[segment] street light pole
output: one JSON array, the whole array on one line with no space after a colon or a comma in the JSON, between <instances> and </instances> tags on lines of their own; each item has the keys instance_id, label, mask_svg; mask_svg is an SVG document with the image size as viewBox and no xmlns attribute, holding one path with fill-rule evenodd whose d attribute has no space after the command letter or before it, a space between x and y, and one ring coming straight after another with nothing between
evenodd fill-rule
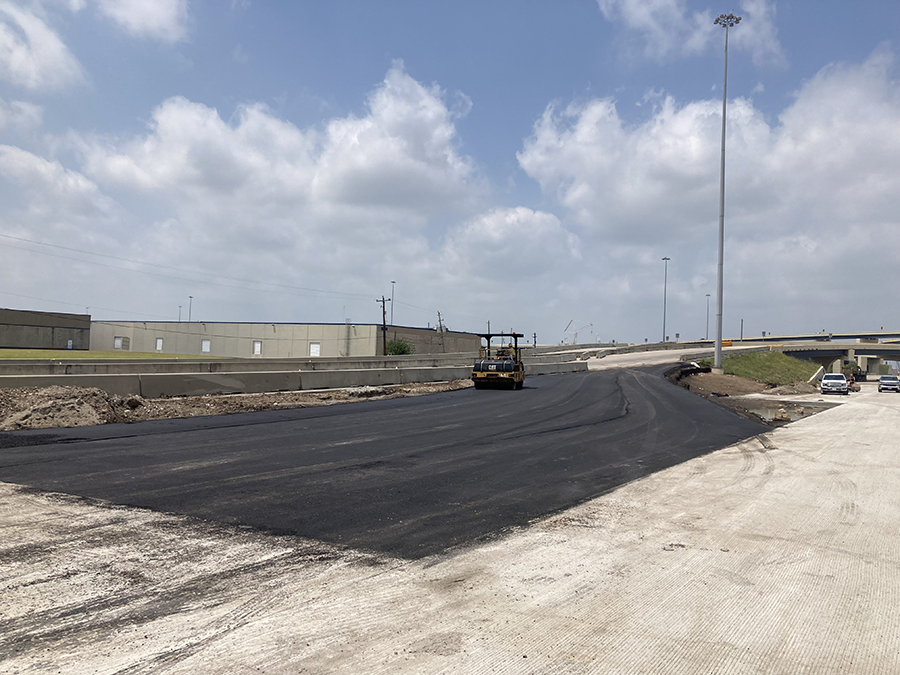
<instances>
[{"instance_id":1,"label":"street light pole","mask_svg":"<svg viewBox=\"0 0 900 675\"><path fill-rule=\"evenodd\" d=\"M723 86L723 104L721 144L719 215L718 255L717 274L717 306L714 372L722 374L722 330L723 308L723 271L724 249L724 215L725 193L725 150L726 128L727 80L728 32L730 28L736 26L742 19L732 14L726 15L722 14L715 19L714 24L723 26L726 32L725 43L724 73Z\"/></svg>"},{"instance_id":2,"label":"street light pole","mask_svg":"<svg viewBox=\"0 0 900 675\"><path fill-rule=\"evenodd\" d=\"M394 309L394 292L395 284L396 282L392 280L391 282L392 286L391 295L391 324L393 327L394 323L393 317Z\"/></svg>"},{"instance_id":3,"label":"street light pole","mask_svg":"<svg viewBox=\"0 0 900 675\"><path fill-rule=\"evenodd\" d=\"M708 339L709 317L709 301L710 295L708 292L706 295L707 302L706 303L706 326L705 339L709 340Z\"/></svg>"},{"instance_id":4,"label":"street light pole","mask_svg":"<svg viewBox=\"0 0 900 675\"><path fill-rule=\"evenodd\" d=\"M191 322L192 310L192 296L189 296L189 317L188 322Z\"/></svg>"},{"instance_id":5,"label":"street light pole","mask_svg":"<svg viewBox=\"0 0 900 675\"><path fill-rule=\"evenodd\" d=\"M662 341L666 343L666 307L667 285L667 264L670 259L669 257L663 257L661 261L664 261L664 303L663 322L663 326Z\"/></svg>"}]
</instances>

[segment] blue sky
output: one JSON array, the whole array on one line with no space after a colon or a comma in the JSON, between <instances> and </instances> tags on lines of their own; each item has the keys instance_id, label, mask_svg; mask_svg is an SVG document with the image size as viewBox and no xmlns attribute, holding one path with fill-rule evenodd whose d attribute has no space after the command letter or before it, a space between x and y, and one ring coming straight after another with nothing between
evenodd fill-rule
<instances>
[{"instance_id":1,"label":"blue sky","mask_svg":"<svg viewBox=\"0 0 900 675\"><path fill-rule=\"evenodd\" d=\"M900 3L872 1L860 12L851 3L744 0L729 6L674 0L597 0L578 2L194 2L190 0L0 0L0 306L91 313L96 319L176 319L191 300L194 319L223 321L378 322L381 309L373 300L395 287L395 322L433 326L440 311L452 329L515 328L550 343L573 339L564 327L592 324L578 338L639 342L662 338L663 261L668 256L667 333L693 339L706 333L706 292L711 294L710 334L714 331L719 144L724 31L711 23L716 15L733 11L744 19L731 33L729 56L728 179L724 334L782 333L899 327L896 294L900 246L900 91L897 62Z\"/></svg>"}]
</instances>

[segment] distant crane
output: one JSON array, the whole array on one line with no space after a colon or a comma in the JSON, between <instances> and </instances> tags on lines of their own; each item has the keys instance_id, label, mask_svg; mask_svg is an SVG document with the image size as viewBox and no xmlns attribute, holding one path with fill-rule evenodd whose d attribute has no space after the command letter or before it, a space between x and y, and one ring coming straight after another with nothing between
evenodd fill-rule
<instances>
[{"instance_id":1,"label":"distant crane","mask_svg":"<svg viewBox=\"0 0 900 675\"><path fill-rule=\"evenodd\" d=\"M572 345L577 345L578 333L588 328L592 327L593 323L589 323L584 325L572 332L573 334ZM568 330L575 320L573 318L567 325L565 330L563 331L566 336L570 331Z\"/></svg>"}]
</instances>

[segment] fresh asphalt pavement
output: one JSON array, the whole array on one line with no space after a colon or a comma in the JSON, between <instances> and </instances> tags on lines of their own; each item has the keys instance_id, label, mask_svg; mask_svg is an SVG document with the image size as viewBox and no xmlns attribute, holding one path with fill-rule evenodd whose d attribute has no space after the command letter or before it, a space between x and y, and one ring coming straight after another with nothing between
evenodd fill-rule
<instances>
[{"instance_id":1,"label":"fresh asphalt pavement","mask_svg":"<svg viewBox=\"0 0 900 675\"><path fill-rule=\"evenodd\" d=\"M32 489L0 480L0 673L224 675L262 671L271 675L372 673L469 675L554 673L571 675L640 674L848 673L854 675L894 675L900 671L900 532L900 463L896 438L900 423L900 394L879 393L873 383L863 383L861 392L835 399L839 406L655 472L486 541L418 559L407 559L174 514ZM104 442L132 454L136 477L154 464L122 446L141 426L74 429L60 437L94 439L51 447L32 434L4 435L5 455L42 460L50 478L51 451L81 453L89 442L112 474L126 474L103 457ZM191 421L193 432L162 421L151 434L159 441L169 432L188 445L214 428L244 433L251 420L304 424L297 417L266 415ZM646 380L653 372L622 370L619 380L629 414L645 405L657 411L669 407L666 397L688 394L670 386L660 391ZM478 392L474 409L513 395L525 424L548 425L519 392ZM181 471L195 472L218 459L213 452L180 465ZM636 432L649 442L650 426L657 424L661 448L671 427L652 420ZM413 420L427 402L397 403ZM552 394L555 378L541 377L527 382ZM455 395L428 401L471 410ZM543 401L565 412L563 389ZM239 493L241 478L237 471L220 489ZM394 408L359 405L386 417ZM646 404L633 404L631 395L644 389ZM340 409L304 413L345 415ZM609 369L612 358L597 360ZM483 452L501 451L486 443Z\"/></svg>"},{"instance_id":2,"label":"fresh asphalt pavement","mask_svg":"<svg viewBox=\"0 0 900 675\"><path fill-rule=\"evenodd\" d=\"M764 432L767 428L672 385L663 375L668 366L528 378L522 391L458 391L429 396L310 408L49 431L0 433L0 481L233 525L240 525L413 559L482 540L601 495L634 480Z\"/></svg>"}]
</instances>

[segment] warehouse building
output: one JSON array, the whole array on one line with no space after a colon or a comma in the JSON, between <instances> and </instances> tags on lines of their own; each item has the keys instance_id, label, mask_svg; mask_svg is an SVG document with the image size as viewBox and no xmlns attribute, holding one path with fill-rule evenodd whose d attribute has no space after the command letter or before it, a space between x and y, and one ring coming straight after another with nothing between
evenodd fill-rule
<instances>
[{"instance_id":1,"label":"warehouse building","mask_svg":"<svg viewBox=\"0 0 900 675\"><path fill-rule=\"evenodd\" d=\"M31 349L64 349L87 350L90 344L91 322L90 315L46 312L10 309L0 309L0 348Z\"/></svg>"},{"instance_id":2,"label":"warehouse building","mask_svg":"<svg viewBox=\"0 0 900 675\"><path fill-rule=\"evenodd\" d=\"M384 336L381 325L352 323L336 324L259 323L227 322L151 322L93 321L90 327L90 349L95 351L118 350L135 352L222 357L257 358L359 357L383 355ZM461 352L477 352L482 342L477 335L453 331L393 326L387 326L386 341L401 339L413 345L416 354L431 354Z\"/></svg>"}]
</instances>

